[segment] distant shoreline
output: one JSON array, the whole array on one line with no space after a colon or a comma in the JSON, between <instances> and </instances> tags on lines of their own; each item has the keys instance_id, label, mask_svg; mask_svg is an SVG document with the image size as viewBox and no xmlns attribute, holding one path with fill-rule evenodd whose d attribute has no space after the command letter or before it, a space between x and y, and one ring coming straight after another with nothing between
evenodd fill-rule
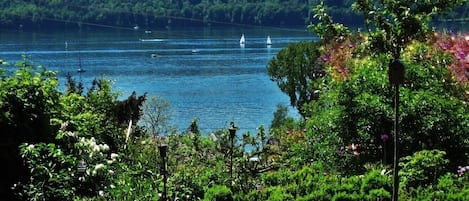
<instances>
[{"instance_id":1,"label":"distant shoreline","mask_svg":"<svg viewBox=\"0 0 469 201\"><path fill-rule=\"evenodd\" d=\"M0 30L25 31L49 31L66 30L73 31L90 30L109 29L124 30L142 32L146 32L154 30L187 28L188 27L194 28L207 27L233 27L256 28L284 28L304 26L305 28L310 24L294 24L284 25L268 24L264 25L238 24L218 24L194 22L188 23L159 25L151 27L139 26L137 28L134 26L124 26L87 23L67 22L68 23L48 22L46 21L37 23L29 22L20 23L15 25L9 24L0 24ZM448 28L456 31L457 32L469 30L469 28L460 24L465 25L469 24L469 18L463 18L451 19L439 18L431 21L430 25L434 27L438 30ZM364 23L343 23L349 27L364 27ZM338 23L342 23L339 20Z\"/></svg>"}]
</instances>

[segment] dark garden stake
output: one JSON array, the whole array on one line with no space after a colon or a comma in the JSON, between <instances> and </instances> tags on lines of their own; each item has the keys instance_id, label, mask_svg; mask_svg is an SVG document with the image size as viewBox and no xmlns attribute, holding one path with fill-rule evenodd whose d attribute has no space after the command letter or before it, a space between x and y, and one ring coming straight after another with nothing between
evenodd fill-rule
<instances>
[{"instance_id":1,"label":"dark garden stake","mask_svg":"<svg viewBox=\"0 0 469 201\"><path fill-rule=\"evenodd\" d=\"M399 169L398 165L399 159L399 155L398 151L399 145L398 141L399 129L398 130L399 124L399 85L404 83L404 77L405 72L404 65L399 59L394 59L390 62L388 71L389 81L394 87L395 92L394 93L394 109L395 113L394 124L394 150L393 173L393 190L392 201L398 201L398 192L399 180L398 173Z\"/></svg>"},{"instance_id":2,"label":"dark garden stake","mask_svg":"<svg viewBox=\"0 0 469 201\"><path fill-rule=\"evenodd\" d=\"M231 181L230 186L232 186L233 180L233 157L234 143L234 139L236 135L236 131L237 129L232 121L230 124L229 132L231 145L230 148L230 177Z\"/></svg>"},{"instance_id":3,"label":"dark garden stake","mask_svg":"<svg viewBox=\"0 0 469 201\"><path fill-rule=\"evenodd\" d=\"M167 181L166 162L167 148L167 144L159 144L158 147L161 159L162 159L161 167L161 171L163 175L163 192L162 196L160 200L165 201L167 201L167 186L166 188Z\"/></svg>"}]
</instances>

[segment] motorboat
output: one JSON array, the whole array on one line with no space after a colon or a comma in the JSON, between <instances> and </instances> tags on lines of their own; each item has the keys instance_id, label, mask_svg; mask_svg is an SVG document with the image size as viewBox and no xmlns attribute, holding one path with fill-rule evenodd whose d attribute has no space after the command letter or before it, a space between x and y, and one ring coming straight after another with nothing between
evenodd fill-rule
<instances>
[{"instance_id":1,"label":"motorboat","mask_svg":"<svg viewBox=\"0 0 469 201\"><path fill-rule=\"evenodd\" d=\"M155 38L151 39L140 39L141 42L161 42L165 41L162 39Z\"/></svg>"}]
</instances>

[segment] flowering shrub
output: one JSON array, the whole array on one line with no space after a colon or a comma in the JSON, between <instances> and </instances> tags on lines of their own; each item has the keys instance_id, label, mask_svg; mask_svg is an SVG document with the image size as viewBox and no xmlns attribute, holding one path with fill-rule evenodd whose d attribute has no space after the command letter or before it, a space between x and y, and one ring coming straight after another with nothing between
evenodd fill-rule
<instances>
[{"instance_id":1,"label":"flowering shrub","mask_svg":"<svg viewBox=\"0 0 469 201\"><path fill-rule=\"evenodd\" d=\"M26 183L19 183L15 185L15 189L20 197L25 198L29 198L51 200L69 200L76 196L80 196L81 194L88 195L106 196L113 172L112 167L117 161L118 155L114 153L108 154L109 148L106 144L96 142L94 138L88 139L81 136L72 149L66 147L62 147L52 143L48 144L44 143L30 144L26 143L20 146L20 152L22 157L31 171L31 180ZM76 137L73 132L65 131L59 131L59 136ZM76 169L83 164L83 174Z\"/></svg>"},{"instance_id":2,"label":"flowering shrub","mask_svg":"<svg viewBox=\"0 0 469 201\"><path fill-rule=\"evenodd\" d=\"M9 170L15 170L15 174L5 173L9 176L3 184L8 185L9 190L15 183L10 196L16 196L22 200L72 200L76 198L93 197L101 197L105 198L109 196L109 188L112 183L112 178L117 170L115 168L120 158L117 154L119 148L121 128L115 124L113 110L117 95L110 92L109 83L97 81L86 95L79 94L69 91L64 96L58 89L58 80L55 73L46 70L42 67L36 68L26 59L18 64L19 69L10 77L3 73L3 66L0 70L4 78L0 82L0 99L2 110L0 117L0 126L4 132L10 134L4 139L8 146L4 146L12 156L7 160ZM24 167L15 163L22 160ZM14 197L3 197L8 200ZM2 60L1 65L7 65ZM21 156L21 160L14 157ZM1 194L5 193L3 188ZM10 158L15 160L10 162Z\"/></svg>"},{"instance_id":3,"label":"flowering shrub","mask_svg":"<svg viewBox=\"0 0 469 201\"><path fill-rule=\"evenodd\" d=\"M391 133L393 122L393 95L387 77L387 69L389 56L382 55L374 57L366 56L348 58L352 70L348 79L329 83L328 90L322 93L318 100L307 104L302 108L312 116L307 122L307 133L309 145L313 149L312 154L318 159L337 167L337 164L346 164L357 168L337 168L342 172L356 173L362 171L363 164L377 162L392 157L392 143L394 139L381 133ZM461 87L452 80L448 67L452 65L450 55L436 48L430 43L415 42L410 44L402 55L402 60L406 66L406 79L401 90L400 118L402 122L400 132L406 134L400 137L401 153L413 153L420 150L424 147L431 147L446 151L451 161L449 167L455 168L459 160L466 158L467 148L467 135L469 119L467 104L461 94ZM348 145L351 149L353 144L359 144L358 150L346 149Z\"/></svg>"},{"instance_id":4,"label":"flowering shrub","mask_svg":"<svg viewBox=\"0 0 469 201\"><path fill-rule=\"evenodd\" d=\"M75 186L77 186L76 159L74 156L66 153L59 147L51 143L47 144L45 143L31 144L25 143L20 146L20 153L25 162L27 167L31 170L31 179L28 181L20 182L14 185L14 189L20 199L43 200L72 200L77 195Z\"/></svg>"},{"instance_id":5,"label":"flowering shrub","mask_svg":"<svg viewBox=\"0 0 469 201\"><path fill-rule=\"evenodd\" d=\"M467 83L469 80L469 34L452 35L445 33L441 34L436 34L436 40L435 45L442 50L451 54L454 60L449 68L453 74L455 80L461 83Z\"/></svg>"},{"instance_id":6,"label":"flowering shrub","mask_svg":"<svg viewBox=\"0 0 469 201\"><path fill-rule=\"evenodd\" d=\"M350 75L352 70L353 64L351 63L353 58L357 56L357 43L361 43L362 39L354 39L347 37L342 36L335 41L331 41L329 44L325 44L323 50L321 54L320 61L325 63L326 68L331 75L333 80L341 81L348 79Z\"/></svg>"},{"instance_id":7,"label":"flowering shrub","mask_svg":"<svg viewBox=\"0 0 469 201\"><path fill-rule=\"evenodd\" d=\"M85 174L79 176L79 181L83 182L87 185L92 185L95 193L97 191L99 196L103 196L107 194L108 188L111 184L110 178L114 173L113 167L116 163L118 158L118 154L114 153L109 153L109 145L102 143L97 143L94 137L89 138L80 137L78 141L75 146L78 151L78 157L82 157L80 158L87 163Z\"/></svg>"}]
</instances>

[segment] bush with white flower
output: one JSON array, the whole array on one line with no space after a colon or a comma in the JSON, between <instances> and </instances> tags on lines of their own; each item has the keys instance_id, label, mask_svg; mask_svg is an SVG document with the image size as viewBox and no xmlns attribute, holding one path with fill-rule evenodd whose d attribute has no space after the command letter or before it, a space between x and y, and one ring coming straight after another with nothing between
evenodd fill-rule
<instances>
[{"instance_id":1,"label":"bush with white flower","mask_svg":"<svg viewBox=\"0 0 469 201\"><path fill-rule=\"evenodd\" d=\"M118 162L119 156L117 153L111 153L108 145L99 141L95 138L78 137L74 132L65 131L66 127L59 129L56 139L57 143L25 143L20 146L20 154L31 173L31 180L18 183L13 187L19 198L41 200L69 200L80 197L95 197L93 196L103 197L108 196L115 167Z\"/></svg>"},{"instance_id":2,"label":"bush with white flower","mask_svg":"<svg viewBox=\"0 0 469 201\"><path fill-rule=\"evenodd\" d=\"M78 156L82 160L86 162L86 169L82 175L80 175L80 179L83 183L83 189L93 189L93 192L99 192L97 196L104 196L108 194L107 191L111 184L112 178L111 178L114 173L115 166L118 161L119 155L115 153L110 153L110 149L107 144L98 142L94 137L88 138L83 137L79 137L77 143L74 145L78 152Z\"/></svg>"}]
</instances>

